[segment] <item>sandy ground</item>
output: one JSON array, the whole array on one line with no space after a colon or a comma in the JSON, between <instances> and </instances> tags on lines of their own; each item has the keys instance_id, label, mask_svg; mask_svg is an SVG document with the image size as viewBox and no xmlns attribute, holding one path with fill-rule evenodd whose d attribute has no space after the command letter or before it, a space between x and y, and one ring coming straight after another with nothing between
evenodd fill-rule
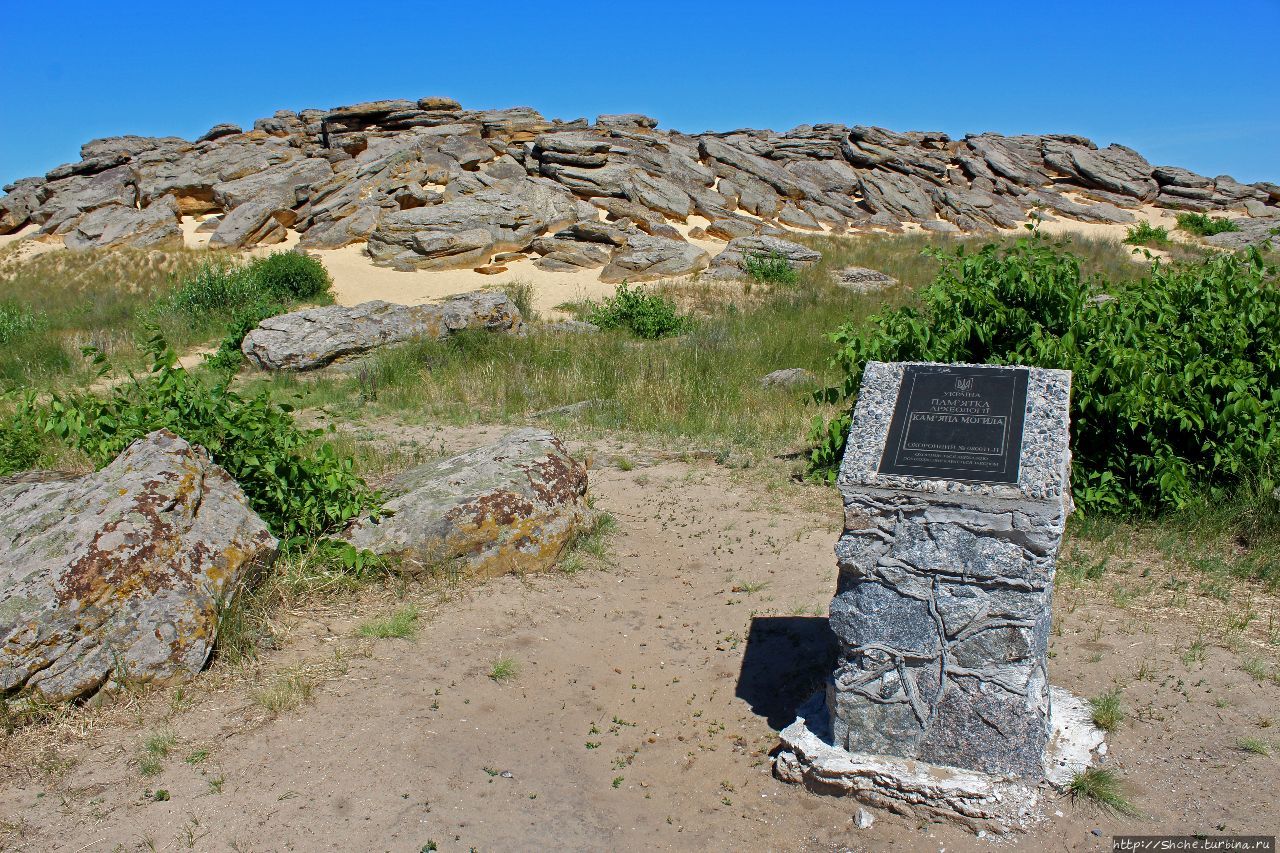
<instances>
[{"instance_id":1,"label":"sandy ground","mask_svg":"<svg viewBox=\"0 0 1280 853\"><path fill-rule=\"evenodd\" d=\"M89 724L70 724L38 761L0 763L0 849L40 851L179 850L422 850L432 841L442 850L990 850L996 845L959 829L878 812L870 829L854 828L855 803L781 783L770 775L769 753L799 703L831 664L825 614L836 580L832 547L841 525L838 496L827 489L781 485L773 467L733 472L708 461L684 462L636 447L575 443L574 452L592 459L591 492L620 521L608 567L406 591L425 613L416 640L356 640L355 626L400 605L392 591L289 613L278 620L276 647L246 674L215 668L177 699L163 691ZM1237 749L1239 736L1274 737L1280 687L1241 673L1234 654L1212 643L1190 663L1185 652L1203 633L1199 599L1191 610L1114 604L1102 586L1058 590L1051 668L1052 682L1089 697L1121 684L1130 718L1111 739L1109 763L1123 775L1144 818L1117 818L1051 794L1040 827L998 845L1015 850L1108 850L1116 832L1273 832L1280 828L1280 761ZM378 423L359 427L406 447L454 451L495 438L501 430L407 427ZM286 666L307 668L319 682L312 702L273 716L254 703L251 692ZM156 776L140 776L137 761L145 735L170 730L178 741ZM518 663L518 676L504 685L487 677L493 662L505 656ZM1275 599L1254 599L1248 607L1262 614L1277 612Z\"/></svg>"}]
</instances>

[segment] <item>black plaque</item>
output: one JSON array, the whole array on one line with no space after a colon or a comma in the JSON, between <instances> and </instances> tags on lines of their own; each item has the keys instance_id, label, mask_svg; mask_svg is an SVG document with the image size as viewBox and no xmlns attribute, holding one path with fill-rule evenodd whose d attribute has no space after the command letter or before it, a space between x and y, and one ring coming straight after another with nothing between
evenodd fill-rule
<instances>
[{"instance_id":1,"label":"black plaque","mask_svg":"<svg viewBox=\"0 0 1280 853\"><path fill-rule=\"evenodd\" d=\"M1018 481L1028 377L1027 368L962 367L906 365L878 473L977 482L1014 483Z\"/></svg>"}]
</instances>

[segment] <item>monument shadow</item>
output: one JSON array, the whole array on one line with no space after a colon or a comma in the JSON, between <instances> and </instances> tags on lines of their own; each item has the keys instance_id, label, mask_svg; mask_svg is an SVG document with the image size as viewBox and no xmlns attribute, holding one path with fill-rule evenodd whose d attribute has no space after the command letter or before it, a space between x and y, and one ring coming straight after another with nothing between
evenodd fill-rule
<instances>
[{"instance_id":1,"label":"monument shadow","mask_svg":"<svg viewBox=\"0 0 1280 853\"><path fill-rule=\"evenodd\" d=\"M834 667L838 649L836 639L825 616L782 616L778 617L756 617L752 619L735 694L750 705L754 713L766 719L771 728L780 730L794 721L799 706L821 687Z\"/></svg>"}]
</instances>

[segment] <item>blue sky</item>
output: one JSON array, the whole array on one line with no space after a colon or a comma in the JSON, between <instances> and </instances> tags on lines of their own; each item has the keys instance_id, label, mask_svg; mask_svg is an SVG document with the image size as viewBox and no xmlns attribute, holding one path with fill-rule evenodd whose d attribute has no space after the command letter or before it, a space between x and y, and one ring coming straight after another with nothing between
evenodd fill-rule
<instances>
[{"instance_id":1,"label":"blue sky","mask_svg":"<svg viewBox=\"0 0 1280 853\"><path fill-rule=\"evenodd\" d=\"M1069 132L1133 146L1154 162L1249 181L1280 179L1280 0L1225 2L928 3L684 2L466 4L460 3L258 3L34 2L0 0L0 183L78 159L78 146L92 137L129 133L195 137L217 122L246 125L279 109L323 108L372 99L444 94L471 108L529 105L554 118L593 117L600 112L644 112L681 131L790 126L824 121L879 125L895 130L1026 133Z\"/></svg>"}]
</instances>

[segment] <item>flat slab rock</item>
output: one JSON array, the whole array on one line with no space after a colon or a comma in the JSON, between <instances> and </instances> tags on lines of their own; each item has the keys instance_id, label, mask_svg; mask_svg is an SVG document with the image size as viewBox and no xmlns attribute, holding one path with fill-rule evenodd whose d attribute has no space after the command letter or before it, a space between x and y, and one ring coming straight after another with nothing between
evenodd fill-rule
<instances>
[{"instance_id":1,"label":"flat slab rock","mask_svg":"<svg viewBox=\"0 0 1280 853\"><path fill-rule=\"evenodd\" d=\"M835 283L840 287L861 294L878 292L897 285L897 280L882 272L873 269L861 267L845 267L834 274Z\"/></svg>"},{"instance_id":2,"label":"flat slab rock","mask_svg":"<svg viewBox=\"0 0 1280 853\"><path fill-rule=\"evenodd\" d=\"M353 307L329 306L302 310L266 319L244 337L241 348L248 360L259 368L270 370L311 370L325 366L338 359L363 353L384 346L421 338L441 339L457 331L471 329L501 332L521 331L523 323L520 312L506 295L499 292L477 291L450 297L437 304L408 306L379 301L366 302Z\"/></svg>"},{"instance_id":3,"label":"flat slab rock","mask_svg":"<svg viewBox=\"0 0 1280 853\"><path fill-rule=\"evenodd\" d=\"M229 603L250 568L273 559L278 544L263 521L250 509L238 484L201 449L162 429L134 442L108 466L94 474L69 478L45 472L0 479L0 696L29 691L54 702L91 696L110 682L172 682L188 679L202 670L216 641L219 610Z\"/></svg>"},{"instance_id":4,"label":"flat slab rock","mask_svg":"<svg viewBox=\"0 0 1280 853\"><path fill-rule=\"evenodd\" d=\"M1041 785L1011 776L996 775L886 755L853 753L832 744L830 719L821 692L813 697L799 710L797 719L780 733L781 746L774 759L774 774L784 781L800 784L822 793L852 796L862 803L918 819L941 819L959 823L973 830L1002 834L1026 830L1045 818L1042 808L1048 794L1066 787L1072 777L1106 754L1105 734L1093 725L1088 702L1060 688L1051 688L1050 738L1045 753Z\"/></svg>"},{"instance_id":5,"label":"flat slab rock","mask_svg":"<svg viewBox=\"0 0 1280 853\"><path fill-rule=\"evenodd\" d=\"M711 260L712 269L725 273L738 273L743 269L746 259L750 257L783 257L794 267L807 267L815 264L822 258L821 253L800 244L773 236L754 236L736 237L728 242L725 249Z\"/></svg>"},{"instance_id":6,"label":"flat slab rock","mask_svg":"<svg viewBox=\"0 0 1280 853\"><path fill-rule=\"evenodd\" d=\"M401 558L406 569L430 570L453 563L465 574L483 577L551 568L591 516L586 502L587 472L549 431L529 427L511 433L494 443L412 469L398 476L383 493L389 496L379 517L361 516L340 537L358 548Z\"/></svg>"}]
</instances>

